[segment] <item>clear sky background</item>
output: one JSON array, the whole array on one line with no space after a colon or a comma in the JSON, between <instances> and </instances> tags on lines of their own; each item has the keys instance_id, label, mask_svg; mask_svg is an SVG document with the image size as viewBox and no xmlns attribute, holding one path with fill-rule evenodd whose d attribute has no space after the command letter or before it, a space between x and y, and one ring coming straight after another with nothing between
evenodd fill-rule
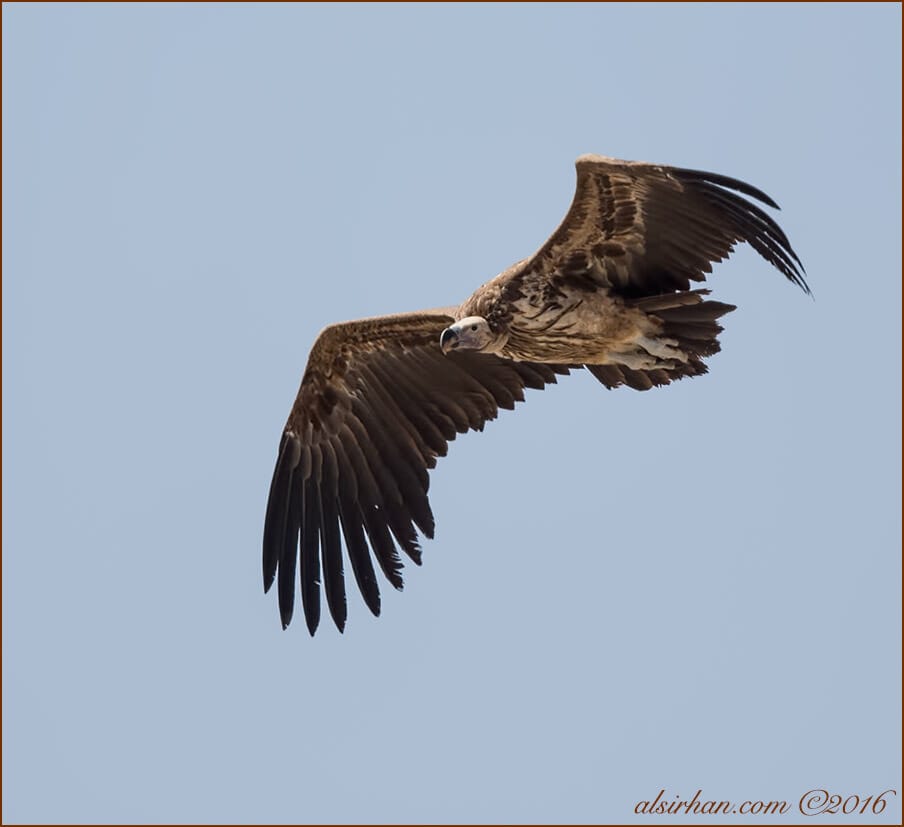
<instances>
[{"instance_id":1,"label":"clear sky background","mask_svg":"<svg viewBox=\"0 0 904 827\"><path fill-rule=\"evenodd\" d=\"M3 5L3 821L630 822L636 803L656 797L788 800L787 821L805 821L795 802L811 788L864 797L896 789L880 822L901 822L901 10L899 5L641 6L53 6ZM400 595L384 584L384 616L374 620L354 592L344 636L325 621L312 641L299 620L282 633L274 594L262 595L259 554L265 503L280 433L316 333L329 321L458 303L489 277L538 248L564 215L574 191L573 159L584 151L706 169L745 179L772 195L816 295L812 301L745 247L714 272L715 298L735 304L709 375L650 392L609 391L581 372L454 443L431 477L437 534Z\"/></svg>"}]
</instances>

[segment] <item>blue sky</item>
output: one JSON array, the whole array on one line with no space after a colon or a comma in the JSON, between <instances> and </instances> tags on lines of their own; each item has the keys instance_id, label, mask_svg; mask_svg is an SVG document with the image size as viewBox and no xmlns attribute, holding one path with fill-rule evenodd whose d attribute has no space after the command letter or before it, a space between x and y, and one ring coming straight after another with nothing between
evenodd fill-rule
<instances>
[{"instance_id":1,"label":"blue sky","mask_svg":"<svg viewBox=\"0 0 904 827\"><path fill-rule=\"evenodd\" d=\"M901 362L901 11L899 5L108 6L3 5L3 822L67 821L410 822L630 822L636 802L655 797L788 800L788 821L804 822L796 803L810 788L863 797L897 789L879 823L901 821ZM312 641L300 621L280 631L275 596L261 594L259 553L265 501L280 432L317 331L330 321L458 303L487 278L538 248L565 213L574 188L573 159L585 152L707 169L748 180L781 203L780 221L808 269L812 301L746 248L718 267L710 281L717 299L735 304L709 375L650 392L610 391L579 373L455 444L431 477L437 532L401 595L384 586L384 616L374 620L355 594L344 636L325 623Z\"/></svg>"}]
</instances>

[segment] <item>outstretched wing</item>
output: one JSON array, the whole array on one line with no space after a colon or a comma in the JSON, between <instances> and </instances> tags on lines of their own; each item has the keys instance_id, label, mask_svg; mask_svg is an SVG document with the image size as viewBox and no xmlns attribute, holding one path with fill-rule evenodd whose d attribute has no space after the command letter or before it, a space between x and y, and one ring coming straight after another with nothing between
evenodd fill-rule
<instances>
[{"instance_id":1,"label":"outstretched wing","mask_svg":"<svg viewBox=\"0 0 904 827\"><path fill-rule=\"evenodd\" d=\"M707 172L619 160L596 155L583 155L576 160L577 180L575 196L565 219L541 249L520 267L511 287L521 293L564 285L581 289L604 287L627 299L688 290L691 282L702 282L714 263L728 257L735 244L746 241L790 280L809 293L800 260L779 225L766 213L742 194L778 209L774 201L761 191L736 179Z\"/></svg>"},{"instance_id":2,"label":"outstretched wing","mask_svg":"<svg viewBox=\"0 0 904 827\"><path fill-rule=\"evenodd\" d=\"M517 362L474 352L443 354L438 344L441 331L454 321L451 308L341 323L324 329L313 346L301 386L281 439L266 512L263 546L263 575L265 592L277 578L281 621L286 628L293 615L296 565L300 561L301 596L308 629L313 634L319 622L321 579L334 622L341 631L347 618L342 544L363 598L374 615L380 612L380 596L371 553L393 587L402 588L400 548L420 564L417 530L432 538L435 524L428 500L428 472L458 433L482 429L486 421L495 418L500 407L510 409L523 398L524 387L541 388L569 370L563 366Z\"/></svg>"}]
</instances>

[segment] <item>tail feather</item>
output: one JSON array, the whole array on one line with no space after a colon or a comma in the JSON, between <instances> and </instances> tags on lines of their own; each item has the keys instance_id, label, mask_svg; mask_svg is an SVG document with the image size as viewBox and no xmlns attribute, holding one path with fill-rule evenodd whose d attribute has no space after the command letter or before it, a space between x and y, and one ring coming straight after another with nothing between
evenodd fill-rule
<instances>
[{"instance_id":1,"label":"tail feather","mask_svg":"<svg viewBox=\"0 0 904 827\"><path fill-rule=\"evenodd\" d=\"M622 364L586 365L587 369L606 387L613 388L624 385L640 390L668 384L672 381L686 377L704 374L709 370L702 359L719 352L718 334L724 329L716 320L735 309L733 305L703 299L710 291L702 289L641 298L630 302L632 306L642 310L662 325L657 338L669 340L670 346L680 351L687 357L686 361L673 360L672 365L659 365L650 369L633 369Z\"/></svg>"}]
</instances>

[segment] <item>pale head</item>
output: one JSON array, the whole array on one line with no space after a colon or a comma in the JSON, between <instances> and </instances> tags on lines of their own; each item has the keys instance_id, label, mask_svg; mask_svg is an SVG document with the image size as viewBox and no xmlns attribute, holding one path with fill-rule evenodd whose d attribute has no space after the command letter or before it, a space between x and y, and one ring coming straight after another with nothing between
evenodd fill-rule
<instances>
[{"instance_id":1,"label":"pale head","mask_svg":"<svg viewBox=\"0 0 904 827\"><path fill-rule=\"evenodd\" d=\"M503 337L493 331L485 318L478 316L470 316L460 320L443 331L440 338L440 344L444 354L453 350L464 350L491 351L500 345Z\"/></svg>"}]
</instances>

